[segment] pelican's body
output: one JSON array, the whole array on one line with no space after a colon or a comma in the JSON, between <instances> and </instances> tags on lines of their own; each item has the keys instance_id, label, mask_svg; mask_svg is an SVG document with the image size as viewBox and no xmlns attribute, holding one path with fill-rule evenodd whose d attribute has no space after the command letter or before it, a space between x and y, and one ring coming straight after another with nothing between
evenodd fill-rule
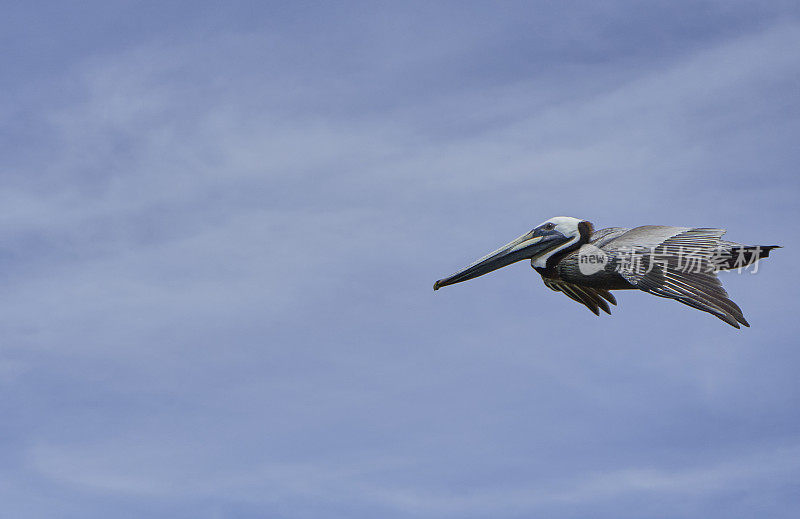
<instances>
[{"instance_id":1,"label":"pelican's body","mask_svg":"<svg viewBox=\"0 0 800 519\"><path fill-rule=\"evenodd\" d=\"M716 316L734 327L749 326L740 309L727 295L716 275L716 271L740 268L751 265L761 258L766 257L775 246L747 246L723 240L724 229L659 226L645 226L633 228L610 228L594 231L591 222L570 217L556 217L544 222L529 232L449 277L435 282L434 289L474 278L520 260L530 259L533 268L541 275L546 286L585 305L597 315L601 309L610 314L608 303L617 304L610 290L637 289L659 296L673 299Z\"/></svg>"}]
</instances>

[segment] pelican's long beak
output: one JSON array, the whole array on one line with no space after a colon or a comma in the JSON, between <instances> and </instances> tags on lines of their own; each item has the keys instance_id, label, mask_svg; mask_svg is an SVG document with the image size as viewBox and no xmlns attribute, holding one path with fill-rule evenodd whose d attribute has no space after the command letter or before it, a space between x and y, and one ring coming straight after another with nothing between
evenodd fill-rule
<instances>
[{"instance_id":1,"label":"pelican's long beak","mask_svg":"<svg viewBox=\"0 0 800 519\"><path fill-rule=\"evenodd\" d=\"M548 234L535 236L532 231L509 243L497 250L480 259L449 277L436 281L434 285L434 290L449 285L469 280L522 260L536 257L556 245L563 242L565 237L559 233Z\"/></svg>"}]
</instances>

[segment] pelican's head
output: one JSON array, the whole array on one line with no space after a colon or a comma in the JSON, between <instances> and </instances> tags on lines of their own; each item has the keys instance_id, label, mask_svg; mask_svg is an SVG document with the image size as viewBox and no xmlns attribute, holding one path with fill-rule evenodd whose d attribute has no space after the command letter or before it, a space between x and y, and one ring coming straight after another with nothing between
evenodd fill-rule
<instances>
[{"instance_id":1,"label":"pelican's head","mask_svg":"<svg viewBox=\"0 0 800 519\"><path fill-rule=\"evenodd\" d=\"M495 251L480 259L449 277L436 281L434 285L434 291L448 285L472 279L500 268L525 259L530 259L534 267L545 268L547 259L554 254L582 241L582 236L586 236L587 242L592 228L590 223L576 218L561 216L547 220L530 231Z\"/></svg>"}]
</instances>

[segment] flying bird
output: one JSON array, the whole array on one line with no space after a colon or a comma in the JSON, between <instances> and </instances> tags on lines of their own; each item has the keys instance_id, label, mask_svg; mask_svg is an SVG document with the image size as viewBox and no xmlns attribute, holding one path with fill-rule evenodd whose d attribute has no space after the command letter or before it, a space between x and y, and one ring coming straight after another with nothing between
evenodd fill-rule
<instances>
[{"instance_id":1,"label":"flying bird","mask_svg":"<svg viewBox=\"0 0 800 519\"><path fill-rule=\"evenodd\" d=\"M469 280L522 260L530 259L532 267L540 274L546 286L584 305L597 315L601 309L610 315L609 303L617 305L611 290L638 289L657 296L676 300L691 307L710 313L734 327L749 326L739 306L730 299L716 275L717 271L755 267L755 263L779 246L750 246L723 240L726 229L646 225L630 229L615 227L595 231L592 222L576 218L562 216L549 219L525 234L448 277L435 282L434 289Z\"/></svg>"}]
</instances>

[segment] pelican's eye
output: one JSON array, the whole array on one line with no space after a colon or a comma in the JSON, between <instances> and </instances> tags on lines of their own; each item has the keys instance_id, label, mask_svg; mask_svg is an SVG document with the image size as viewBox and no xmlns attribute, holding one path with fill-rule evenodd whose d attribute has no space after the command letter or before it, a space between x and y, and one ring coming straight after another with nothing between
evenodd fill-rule
<instances>
[{"instance_id":1,"label":"pelican's eye","mask_svg":"<svg viewBox=\"0 0 800 519\"><path fill-rule=\"evenodd\" d=\"M544 231L545 230L549 231L555 229L556 225L554 223L550 222L548 222L542 227Z\"/></svg>"}]
</instances>

